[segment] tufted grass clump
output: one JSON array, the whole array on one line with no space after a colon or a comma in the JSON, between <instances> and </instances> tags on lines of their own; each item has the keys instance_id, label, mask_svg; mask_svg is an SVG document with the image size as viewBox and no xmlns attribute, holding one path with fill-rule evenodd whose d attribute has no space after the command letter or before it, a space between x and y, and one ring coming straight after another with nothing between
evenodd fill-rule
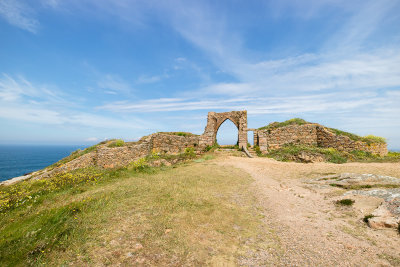
<instances>
[{"instance_id":1,"label":"tufted grass clump","mask_svg":"<svg viewBox=\"0 0 400 267\"><path fill-rule=\"evenodd\" d=\"M338 200L334 203L337 205L344 206L352 206L355 202L354 200L350 199L340 199L342 200Z\"/></svg>"}]
</instances>

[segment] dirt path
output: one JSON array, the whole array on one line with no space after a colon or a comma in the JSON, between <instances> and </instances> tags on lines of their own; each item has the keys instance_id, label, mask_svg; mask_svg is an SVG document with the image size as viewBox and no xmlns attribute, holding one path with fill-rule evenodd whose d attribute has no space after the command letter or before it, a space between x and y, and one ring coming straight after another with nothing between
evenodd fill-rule
<instances>
[{"instance_id":1,"label":"dirt path","mask_svg":"<svg viewBox=\"0 0 400 267\"><path fill-rule=\"evenodd\" d=\"M266 214L265 224L279 236L279 248L274 252L280 254L275 264L295 266L400 266L400 237L394 229L381 230L372 230L361 221L368 206L361 203L375 205L371 199L357 199L355 207L345 208L338 208L332 201L341 197L330 191L313 189L304 184L304 179L318 177L333 173L342 173L346 172L379 174L400 177L400 163L351 163L342 165L326 163L307 164L278 162L267 158L245 158L229 156L220 160L220 164L233 166L244 170L250 174L255 180L254 184L257 197Z\"/></svg>"}]
</instances>

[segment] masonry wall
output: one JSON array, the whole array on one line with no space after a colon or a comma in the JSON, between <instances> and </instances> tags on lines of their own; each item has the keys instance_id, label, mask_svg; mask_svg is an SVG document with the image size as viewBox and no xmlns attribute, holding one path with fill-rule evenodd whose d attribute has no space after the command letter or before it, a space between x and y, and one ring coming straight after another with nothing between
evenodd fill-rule
<instances>
[{"instance_id":1,"label":"masonry wall","mask_svg":"<svg viewBox=\"0 0 400 267\"><path fill-rule=\"evenodd\" d=\"M164 133L156 133L151 135L143 137L137 142L127 143L121 147L109 147L105 144L97 146L97 149L89 153L83 155L54 169L46 171L34 178L38 179L51 176L53 174L91 166L95 166L105 168L113 168L126 166L130 163L146 156L153 152L174 154L183 153L186 147L193 147L199 152L199 136L195 135L189 136L181 136Z\"/></svg>"},{"instance_id":2,"label":"masonry wall","mask_svg":"<svg viewBox=\"0 0 400 267\"><path fill-rule=\"evenodd\" d=\"M337 135L321 125L317 124L306 124L302 125L291 125L271 130L257 130L257 139L261 152L266 153L271 150L279 149L286 144L295 144L312 145L327 148L331 147L341 151L352 152L350 151L359 150L364 151L383 156L388 154L387 145L382 143L373 143L369 144L361 141L355 141L344 135Z\"/></svg>"},{"instance_id":3,"label":"masonry wall","mask_svg":"<svg viewBox=\"0 0 400 267\"><path fill-rule=\"evenodd\" d=\"M261 152L266 153L270 150L280 149L279 148L286 144L298 144L313 145L317 145L317 132L316 125L312 124L301 125L303 126L295 125L290 125L271 130L257 130L258 138L258 144L260 148Z\"/></svg>"},{"instance_id":4,"label":"masonry wall","mask_svg":"<svg viewBox=\"0 0 400 267\"><path fill-rule=\"evenodd\" d=\"M369 152L373 154L377 154L381 156L385 156L388 152L387 148L387 144L383 143L371 143L369 144L365 142L359 141L355 141L351 139L347 136L341 135L337 135L333 133L324 127L318 125L317 132L318 146L327 148L328 147L332 147L342 151L350 152L355 150L359 150Z\"/></svg>"},{"instance_id":5,"label":"masonry wall","mask_svg":"<svg viewBox=\"0 0 400 267\"><path fill-rule=\"evenodd\" d=\"M181 136L170 134L160 133L156 133L151 136L150 143L150 152L156 152L174 154L183 153L186 147L192 147L196 150L199 150L199 135Z\"/></svg>"}]
</instances>

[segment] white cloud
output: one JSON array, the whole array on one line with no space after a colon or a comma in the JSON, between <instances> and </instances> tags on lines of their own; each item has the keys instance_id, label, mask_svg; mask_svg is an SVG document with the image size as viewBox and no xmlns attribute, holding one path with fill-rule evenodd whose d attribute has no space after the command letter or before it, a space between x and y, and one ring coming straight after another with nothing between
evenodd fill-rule
<instances>
[{"instance_id":1,"label":"white cloud","mask_svg":"<svg viewBox=\"0 0 400 267\"><path fill-rule=\"evenodd\" d=\"M165 74L161 75L157 75L151 76L143 75L139 76L139 77L136 82L140 84L146 84L155 83L161 81L163 79L169 78L169 75Z\"/></svg>"},{"instance_id":2,"label":"white cloud","mask_svg":"<svg viewBox=\"0 0 400 267\"><path fill-rule=\"evenodd\" d=\"M153 126L151 123L131 116L122 118L117 118L84 111L76 111L76 99L69 101L71 97L64 95L60 96L54 91L45 86L38 86L21 77L15 78L4 73L0 79L0 117L11 120L16 120L41 124L56 125L74 125L80 127L90 127L100 129L125 129L129 130L138 129L147 129Z\"/></svg>"},{"instance_id":3,"label":"white cloud","mask_svg":"<svg viewBox=\"0 0 400 267\"><path fill-rule=\"evenodd\" d=\"M132 90L131 86L125 81L117 75L113 74L104 74L106 75L101 75L100 79L97 82L97 86L102 89L106 91L105 92L109 94L124 93L126 94L131 92Z\"/></svg>"},{"instance_id":4,"label":"white cloud","mask_svg":"<svg viewBox=\"0 0 400 267\"><path fill-rule=\"evenodd\" d=\"M90 137L86 139L85 140L85 141L90 142L96 142L100 139L96 137Z\"/></svg>"},{"instance_id":5,"label":"white cloud","mask_svg":"<svg viewBox=\"0 0 400 267\"><path fill-rule=\"evenodd\" d=\"M39 22L34 18L33 14L33 10L28 6L20 1L16 0L2 0L0 3L0 15L9 23L20 28L28 31L34 33L36 33L39 27Z\"/></svg>"}]
</instances>

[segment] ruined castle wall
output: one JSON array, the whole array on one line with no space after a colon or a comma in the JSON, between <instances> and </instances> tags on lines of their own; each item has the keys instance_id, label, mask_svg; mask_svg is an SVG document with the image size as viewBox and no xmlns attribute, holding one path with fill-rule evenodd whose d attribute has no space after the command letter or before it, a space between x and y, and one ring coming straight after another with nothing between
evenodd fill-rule
<instances>
[{"instance_id":1,"label":"ruined castle wall","mask_svg":"<svg viewBox=\"0 0 400 267\"><path fill-rule=\"evenodd\" d=\"M257 130L257 136L258 144L262 153L266 153L271 150L279 149L286 144L293 144L312 145L327 148L331 147L341 151L352 152L350 151L359 150L364 151L383 156L388 154L387 145L383 143L373 143L369 144L362 141L355 141L344 135L337 135L321 125L317 124L306 124L302 125L290 125L270 130Z\"/></svg>"},{"instance_id":2,"label":"ruined castle wall","mask_svg":"<svg viewBox=\"0 0 400 267\"><path fill-rule=\"evenodd\" d=\"M93 166L104 168L116 168L126 166L130 163L139 159L145 157L153 152L174 154L183 153L186 147L193 147L199 152L199 136L195 135L189 136L181 136L163 133L156 133L142 138L138 142L128 143L121 147L109 147L105 144L100 145L93 151L79 157L51 170L48 170L41 174L35 177L35 179L45 178L57 173Z\"/></svg>"},{"instance_id":3,"label":"ruined castle wall","mask_svg":"<svg viewBox=\"0 0 400 267\"><path fill-rule=\"evenodd\" d=\"M305 125L289 125L285 127L282 127L271 130L258 130L258 139L259 145L261 152L265 153L269 151L281 148L284 144L296 144L313 145L317 145L317 134L316 125L312 124L307 124Z\"/></svg>"},{"instance_id":4,"label":"ruined castle wall","mask_svg":"<svg viewBox=\"0 0 400 267\"><path fill-rule=\"evenodd\" d=\"M170 134L161 133L153 134L150 143L150 148L151 152L163 153L176 154L184 152L185 148L189 147L193 147L195 150L199 150L199 135L182 136Z\"/></svg>"},{"instance_id":5,"label":"ruined castle wall","mask_svg":"<svg viewBox=\"0 0 400 267\"><path fill-rule=\"evenodd\" d=\"M387 144L383 143L371 143L369 144L365 142L361 141L355 141L351 139L347 136L341 135L337 135L333 133L326 128L321 126L320 125L317 129L318 142L318 146L327 148L330 147L336 148L337 150L349 152L356 150L359 150L369 152L373 154L377 154L381 156L385 156L388 152L387 148Z\"/></svg>"}]
</instances>

